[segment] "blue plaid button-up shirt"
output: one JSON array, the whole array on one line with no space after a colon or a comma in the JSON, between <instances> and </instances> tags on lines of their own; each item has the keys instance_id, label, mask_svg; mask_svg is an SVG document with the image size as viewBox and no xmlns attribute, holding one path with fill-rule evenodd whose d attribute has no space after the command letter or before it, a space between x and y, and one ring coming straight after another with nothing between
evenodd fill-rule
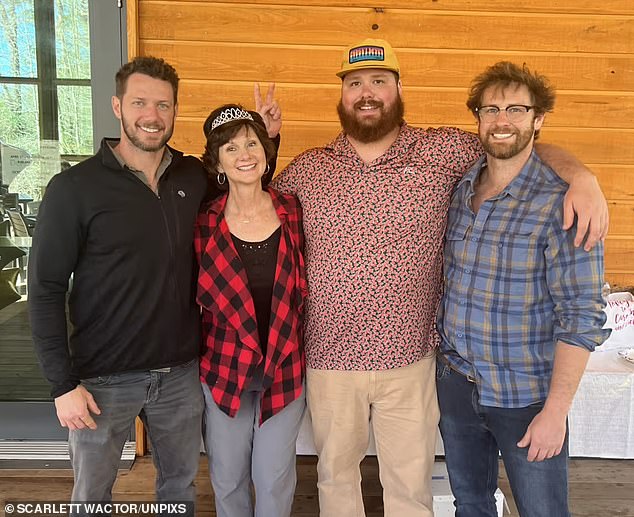
<instances>
[{"instance_id":1,"label":"blue plaid button-up shirt","mask_svg":"<svg viewBox=\"0 0 634 517\"><path fill-rule=\"evenodd\" d=\"M445 248L445 291L440 307L438 325L442 340L440 350L454 369L475 379L482 405L498 407L522 407L545 400L548 393L554 358L555 344L559 340L591 351L608 337L610 331L602 330L605 319L601 289L603 281L603 245L599 244L589 252L573 247L574 230L562 231L563 199L568 186L533 152L522 170L500 194L483 202L477 214L472 213L471 204L476 179L485 162L483 157L457 185L450 207Z\"/></svg>"}]
</instances>

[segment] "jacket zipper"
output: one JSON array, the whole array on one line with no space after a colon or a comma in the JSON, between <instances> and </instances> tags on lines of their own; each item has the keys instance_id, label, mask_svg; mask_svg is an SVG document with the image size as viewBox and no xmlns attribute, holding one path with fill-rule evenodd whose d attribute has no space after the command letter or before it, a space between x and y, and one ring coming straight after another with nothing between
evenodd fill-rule
<instances>
[{"instance_id":1,"label":"jacket zipper","mask_svg":"<svg viewBox=\"0 0 634 517\"><path fill-rule=\"evenodd\" d=\"M176 212L173 207L174 201L172 194L173 194L173 189L166 193L168 200L161 196L161 181L159 180L158 190L159 196L159 202L168 240L170 259L171 281L174 298L177 303L177 309L180 313L181 305L180 297L178 294L178 287L176 266L175 253L175 243L169 225L169 218L166 209L165 202L169 202L172 206L173 219L177 234L178 232L178 218Z\"/></svg>"},{"instance_id":2,"label":"jacket zipper","mask_svg":"<svg viewBox=\"0 0 634 517\"><path fill-rule=\"evenodd\" d=\"M169 220L164 203L166 201L161 194L161 185L162 181L166 176L171 165L170 164L159 180L156 193L145 183L140 180L127 166L125 168L133 178L144 186L158 202L163 220L169 247L170 269L171 284L174 298L177 304L177 309L180 314L182 303L178 293L178 288L174 242L169 224ZM176 229L177 237L176 242L178 242L179 226L178 216L176 208L174 204L173 188L170 188L170 192L167 193L171 198L170 202L172 209L174 224Z\"/></svg>"}]
</instances>

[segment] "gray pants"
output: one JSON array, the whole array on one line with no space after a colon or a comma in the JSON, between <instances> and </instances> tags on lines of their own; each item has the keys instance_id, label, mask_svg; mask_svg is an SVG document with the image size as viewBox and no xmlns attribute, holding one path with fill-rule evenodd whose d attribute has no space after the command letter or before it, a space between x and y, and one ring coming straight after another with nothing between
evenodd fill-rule
<instances>
[{"instance_id":1,"label":"gray pants","mask_svg":"<svg viewBox=\"0 0 634 517\"><path fill-rule=\"evenodd\" d=\"M230 418L218 408L207 385L203 383L203 391L205 399L204 438L209 460L209 469L215 496L217 517L290 517L296 482L296 442L305 408L305 393L263 424L259 426L260 410L260 392L246 391L242 394L240 410L234 418ZM255 512L251 494L251 481L255 489Z\"/></svg>"},{"instance_id":2,"label":"gray pants","mask_svg":"<svg viewBox=\"0 0 634 517\"><path fill-rule=\"evenodd\" d=\"M168 371L148 371L130 372L82 380L82 384L93 396L101 411L101 415L92 415L97 425L97 430L87 430L69 431L69 446L75 481L72 496L72 502L96 501L101 502L111 502L112 489L116 476L123 446L136 416L140 416L146 427L152 447L152 458L157 469L156 498L159 502L191 501L192 516L195 499L194 481L199 467L203 400L198 373L198 361L194 360L184 365L173 367Z\"/></svg>"}]
</instances>

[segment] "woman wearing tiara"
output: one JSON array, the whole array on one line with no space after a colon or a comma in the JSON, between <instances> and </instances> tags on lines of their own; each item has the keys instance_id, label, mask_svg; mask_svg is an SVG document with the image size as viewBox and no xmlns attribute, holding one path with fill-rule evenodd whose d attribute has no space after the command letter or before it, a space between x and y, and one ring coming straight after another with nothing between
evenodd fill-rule
<instances>
[{"instance_id":1,"label":"woman wearing tiara","mask_svg":"<svg viewBox=\"0 0 634 517\"><path fill-rule=\"evenodd\" d=\"M203 205L197 221L195 244L199 265L197 300L202 309L204 343L200 363L201 379L205 397L204 436L218 517L290 517L296 481L295 445L305 406L304 382L305 367L302 334L303 305L307 294L303 252L302 210L296 197L275 191L267 185L274 172L268 165L275 157L276 150L259 113L231 104L213 110L203 125L207 143L202 159L212 182L223 194ZM255 489L255 506L251 496L251 482Z\"/></svg>"}]
</instances>

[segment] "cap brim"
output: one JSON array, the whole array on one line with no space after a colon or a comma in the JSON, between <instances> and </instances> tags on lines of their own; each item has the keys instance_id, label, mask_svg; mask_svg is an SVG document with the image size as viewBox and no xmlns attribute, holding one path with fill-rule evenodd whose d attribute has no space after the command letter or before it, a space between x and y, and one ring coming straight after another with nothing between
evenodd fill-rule
<instances>
[{"instance_id":1,"label":"cap brim","mask_svg":"<svg viewBox=\"0 0 634 517\"><path fill-rule=\"evenodd\" d=\"M336 72L336 75L340 78L342 78L349 73L354 71L368 69L374 69L387 70L395 73L400 76L400 71L392 67L386 66L382 66L373 63L371 66L362 66L352 67Z\"/></svg>"}]
</instances>

